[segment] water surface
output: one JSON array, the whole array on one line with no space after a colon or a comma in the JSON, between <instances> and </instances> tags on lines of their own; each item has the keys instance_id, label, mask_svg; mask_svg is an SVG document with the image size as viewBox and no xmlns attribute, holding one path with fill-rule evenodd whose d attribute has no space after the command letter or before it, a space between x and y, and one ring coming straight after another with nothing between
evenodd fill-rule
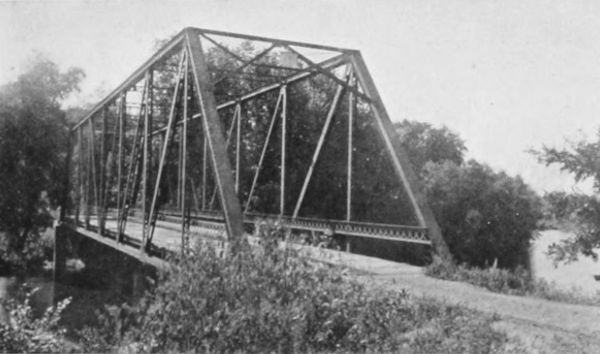
<instances>
[{"instance_id":1,"label":"water surface","mask_svg":"<svg viewBox=\"0 0 600 354\"><path fill-rule=\"evenodd\" d=\"M571 234L566 232L555 230L541 231L533 243L530 254L531 267L532 273L535 278L542 279L555 283L558 288L565 290L570 290L575 289L585 295L594 295L600 291L600 282L594 279L594 275L600 275L600 264L589 257L581 256L577 261L566 264L564 263L554 264L552 258L547 255L548 246L558 242L571 236Z\"/></svg>"}]
</instances>

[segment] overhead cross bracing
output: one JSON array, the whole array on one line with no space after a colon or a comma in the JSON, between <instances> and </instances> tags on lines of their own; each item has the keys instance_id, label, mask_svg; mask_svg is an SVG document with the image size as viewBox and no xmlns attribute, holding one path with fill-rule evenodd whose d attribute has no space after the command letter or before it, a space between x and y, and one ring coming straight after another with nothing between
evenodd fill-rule
<instances>
[{"instance_id":1,"label":"overhead cross bracing","mask_svg":"<svg viewBox=\"0 0 600 354\"><path fill-rule=\"evenodd\" d=\"M144 251L151 249L157 224L176 225L181 234L181 244L184 248L192 231L202 227L236 242L260 220L276 220L293 235L322 233L430 244L445 258L448 252L432 213L419 190L417 178L402 147L394 136L390 119L360 53L355 50L187 27L173 38L75 125L72 131L69 216L77 224L114 238L116 242L133 242ZM134 242L128 229L133 221L141 224L141 236Z\"/></svg>"}]
</instances>

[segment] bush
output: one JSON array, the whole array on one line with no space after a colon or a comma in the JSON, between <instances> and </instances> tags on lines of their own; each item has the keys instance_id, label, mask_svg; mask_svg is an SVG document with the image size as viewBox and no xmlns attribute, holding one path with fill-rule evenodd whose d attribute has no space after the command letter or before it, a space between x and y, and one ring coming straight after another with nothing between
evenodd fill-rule
<instances>
[{"instance_id":1,"label":"bush","mask_svg":"<svg viewBox=\"0 0 600 354\"><path fill-rule=\"evenodd\" d=\"M425 274L434 277L442 279L465 282L488 289L495 292L517 295L527 295L533 288L533 281L529 272L524 267L518 267L512 271L495 267L487 268L470 267L465 264L457 266L449 266L438 257L434 257L434 261L429 266L425 268Z\"/></svg>"},{"instance_id":2,"label":"bush","mask_svg":"<svg viewBox=\"0 0 600 354\"><path fill-rule=\"evenodd\" d=\"M568 303L598 306L600 303L600 294L592 295L584 295L577 289L566 291L558 288L554 283L550 283L542 279L534 279L529 271L522 267L518 267L514 270L500 269L495 267L487 268L470 267L464 264L459 266L449 265L438 257L434 257L433 262L425 268L425 274L432 277L448 280L466 282L489 290L495 292L512 295L529 296Z\"/></svg>"},{"instance_id":3,"label":"bush","mask_svg":"<svg viewBox=\"0 0 600 354\"><path fill-rule=\"evenodd\" d=\"M245 247L235 255L218 256L219 252L205 245L198 246L192 256L178 260L168 272L162 275L156 288L147 294L137 306L108 307L101 317L100 328L87 328L82 334L86 351L108 351L126 348L133 351L164 352L383 352L399 351L421 353L438 352L493 352L501 350L508 340L506 336L491 327L492 319L452 306L446 306L431 301L411 299L405 292L394 292L377 289L372 290L352 280L339 269L309 262L288 250L280 249L276 240L283 236L282 230L269 230L264 237L261 246L253 249Z\"/></svg>"},{"instance_id":4,"label":"bush","mask_svg":"<svg viewBox=\"0 0 600 354\"><path fill-rule=\"evenodd\" d=\"M538 220L541 216L541 200L519 177L513 178L502 172L496 173L487 166L472 160L460 166L448 161L440 164L428 163L424 169L424 183L427 196L451 253L457 262L482 267L492 264L496 261L501 268L511 268L527 263L528 251Z\"/></svg>"},{"instance_id":5,"label":"bush","mask_svg":"<svg viewBox=\"0 0 600 354\"><path fill-rule=\"evenodd\" d=\"M0 352L8 352L12 353L19 352L29 353L34 352L56 353L65 352L66 344L64 337L66 330L58 325L61 313L69 303L70 299L63 300L54 307L49 307L41 317L37 318L33 315L33 311L29 303L30 294L28 294L24 302L20 302L14 299L1 299L0 306L4 309L7 316L6 323L0 324Z\"/></svg>"}]
</instances>

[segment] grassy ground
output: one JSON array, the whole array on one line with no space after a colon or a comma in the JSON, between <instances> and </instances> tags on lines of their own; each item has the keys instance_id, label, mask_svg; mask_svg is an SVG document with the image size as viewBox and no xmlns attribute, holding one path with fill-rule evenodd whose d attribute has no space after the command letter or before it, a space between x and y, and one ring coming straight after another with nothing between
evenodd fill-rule
<instances>
[{"instance_id":1,"label":"grassy ground","mask_svg":"<svg viewBox=\"0 0 600 354\"><path fill-rule=\"evenodd\" d=\"M433 262L425 268L426 275L441 279L465 282L471 284L485 288L491 291L510 295L529 296L550 300L574 304L600 306L600 294L593 295L583 294L574 289L572 290L564 290L559 288L555 285L544 280L539 280L533 279L530 272L523 268L518 268L515 270L509 270L491 267L487 268L469 267L464 265L454 266L449 266L440 261L439 258L435 258Z\"/></svg>"}]
</instances>

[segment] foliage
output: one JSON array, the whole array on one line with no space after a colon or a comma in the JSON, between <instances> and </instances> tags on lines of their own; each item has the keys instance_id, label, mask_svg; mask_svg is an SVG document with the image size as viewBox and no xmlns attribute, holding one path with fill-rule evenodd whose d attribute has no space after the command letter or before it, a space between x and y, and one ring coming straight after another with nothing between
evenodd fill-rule
<instances>
[{"instance_id":1,"label":"foliage","mask_svg":"<svg viewBox=\"0 0 600 354\"><path fill-rule=\"evenodd\" d=\"M574 213L582 207L588 201L590 197L584 194L568 193L560 191L552 191L554 192L545 193L543 197L544 207L544 213L546 218L550 218L562 220L563 219L571 219Z\"/></svg>"},{"instance_id":2,"label":"foliage","mask_svg":"<svg viewBox=\"0 0 600 354\"><path fill-rule=\"evenodd\" d=\"M600 303L600 294L592 295L583 295L579 289L564 290L557 287L554 283L550 283L542 279L534 279L529 271L522 267L518 267L514 270L510 270L493 267L483 268L475 267L471 267L465 264L457 266L450 266L438 257L434 257L433 262L425 268L425 273L429 276L442 279L465 282L482 287L494 292L523 296L529 296L568 303L598 306Z\"/></svg>"},{"instance_id":3,"label":"foliage","mask_svg":"<svg viewBox=\"0 0 600 354\"><path fill-rule=\"evenodd\" d=\"M486 268L470 267L464 264L457 266L449 266L441 261L439 257L434 257L433 261L429 266L425 268L425 273L430 276L443 279L466 282L478 286L483 287L491 291L516 295L524 295L532 290L532 278L529 272L522 267L517 267L514 271L493 267Z\"/></svg>"},{"instance_id":4,"label":"foliage","mask_svg":"<svg viewBox=\"0 0 600 354\"><path fill-rule=\"evenodd\" d=\"M25 244L22 250L18 251L8 246L8 238L0 238L0 247L3 251L0 261L0 272L10 270L14 273L16 271L25 271L30 274L40 274L44 271L45 263L51 261L53 257L54 243L53 229L48 228L43 232L31 235L26 239Z\"/></svg>"},{"instance_id":5,"label":"foliage","mask_svg":"<svg viewBox=\"0 0 600 354\"><path fill-rule=\"evenodd\" d=\"M405 120L394 124L398 138L401 142L416 172L420 173L427 162L439 163L447 161L451 161L458 165L462 164L464 160L464 154L467 150L464 141L455 133L446 127L437 128L427 123L421 122Z\"/></svg>"},{"instance_id":6,"label":"foliage","mask_svg":"<svg viewBox=\"0 0 600 354\"><path fill-rule=\"evenodd\" d=\"M37 240L41 232L52 223L49 208L57 205L62 194L65 168L67 127L64 113L58 104L71 92L77 89L77 85L83 76L81 69L70 69L66 72L60 72L55 63L38 56L27 72L18 77L17 81L0 87L0 230L4 239L2 253L4 259L10 254L19 255L23 253L27 245Z\"/></svg>"},{"instance_id":7,"label":"foliage","mask_svg":"<svg viewBox=\"0 0 600 354\"><path fill-rule=\"evenodd\" d=\"M502 172L495 172L489 167L472 160L461 166L449 161L439 164L427 163L423 172L425 189L428 199L452 254L457 262L478 266L489 265L496 260L501 267L514 267L525 262L533 231L540 216L540 198L518 177L511 177Z\"/></svg>"},{"instance_id":8,"label":"foliage","mask_svg":"<svg viewBox=\"0 0 600 354\"><path fill-rule=\"evenodd\" d=\"M59 110L61 101L69 96L74 90L78 90L78 85L85 75L80 68L70 68L65 72L61 72L56 64L40 55L36 55L31 62L27 71L19 76L16 81L3 86L1 89L0 104L4 107L20 108L26 110L31 110L44 118L53 118L54 115L59 115L58 110Z\"/></svg>"},{"instance_id":9,"label":"foliage","mask_svg":"<svg viewBox=\"0 0 600 354\"><path fill-rule=\"evenodd\" d=\"M579 254L597 259L596 248L600 247L600 201L594 197L589 197L565 196L565 199L577 200L578 204L570 206L575 210L570 213L574 218L576 229L573 237L558 244L551 245L549 251L557 261L569 261L576 260ZM558 165L562 170L573 174L577 182L592 178L595 192L600 192L600 129L596 137L596 141L569 141L567 147L561 149L544 146L539 150L531 150L541 163L548 165Z\"/></svg>"},{"instance_id":10,"label":"foliage","mask_svg":"<svg viewBox=\"0 0 600 354\"><path fill-rule=\"evenodd\" d=\"M535 155L539 161L547 165L556 164L563 170L573 174L577 182L588 178L592 178L594 182L594 186L596 190L600 190L600 128L596 135L597 141L589 142L584 140L576 141L569 141L566 148L560 149L552 147L544 146L539 150L532 150L531 153Z\"/></svg>"},{"instance_id":11,"label":"foliage","mask_svg":"<svg viewBox=\"0 0 600 354\"><path fill-rule=\"evenodd\" d=\"M518 177L514 178L502 173L495 172L489 167L472 160L465 163L464 156L466 148L463 140L455 133L445 127L437 128L429 124L404 120L395 124L397 137L405 148L416 171L423 179L425 192L446 241L455 260L460 263L465 262L471 265L483 266L497 260L501 267L514 267L524 262L531 237L540 213L539 209L541 204L534 192Z\"/></svg>"},{"instance_id":12,"label":"foliage","mask_svg":"<svg viewBox=\"0 0 600 354\"><path fill-rule=\"evenodd\" d=\"M560 241L560 243L554 243L549 246L548 253L554 257L555 261L564 261L569 262L577 260L579 255L587 256L597 260L598 256L597 249L600 245L600 201L595 198L591 197L574 212L575 226L575 231L574 236Z\"/></svg>"},{"instance_id":13,"label":"foliage","mask_svg":"<svg viewBox=\"0 0 600 354\"><path fill-rule=\"evenodd\" d=\"M595 201L595 197L579 193L568 193L560 191L552 191L543 195L542 200L543 203L542 208L543 218L540 223L540 228L551 229L556 229L572 233L577 232L577 227L580 223L581 212L591 205Z\"/></svg>"},{"instance_id":14,"label":"foliage","mask_svg":"<svg viewBox=\"0 0 600 354\"><path fill-rule=\"evenodd\" d=\"M151 352L404 352L412 353L453 352L475 353L501 351L508 340L506 336L491 327L492 319L452 306L443 305L432 301L411 299L406 293L367 288L346 276L339 269L308 262L289 251L278 247L277 240L283 236L282 230L269 230L264 232L261 246L253 249L246 248L236 255L226 254L220 257L218 252L204 244L197 247L194 255L177 261L176 265L163 275L156 289L146 295L139 305L133 308L126 306L108 308L102 316L102 327L95 329L89 328L82 333L87 351L108 351L123 350Z\"/></svg>"},{"instance_id":15,"label":"foliage","mask_svg":"<svg viewBox=\"0 0 600 354\"><path fill-rule=\"evenodd\" d=\"M33 311L29 303L30 294L28 294L23 304L14 299L2 299L0 305L5 310L7 315L6 322L0 324L0 351L14 353L20 352L25 353L37 352L52 353L59 353L64 352L67 347L64 337L66 330L58 325L62 311L68 306L70 299L63 300L54 307L48 308L42 316L37 318L33 315Z\"/></svg>"}]
</instances>

